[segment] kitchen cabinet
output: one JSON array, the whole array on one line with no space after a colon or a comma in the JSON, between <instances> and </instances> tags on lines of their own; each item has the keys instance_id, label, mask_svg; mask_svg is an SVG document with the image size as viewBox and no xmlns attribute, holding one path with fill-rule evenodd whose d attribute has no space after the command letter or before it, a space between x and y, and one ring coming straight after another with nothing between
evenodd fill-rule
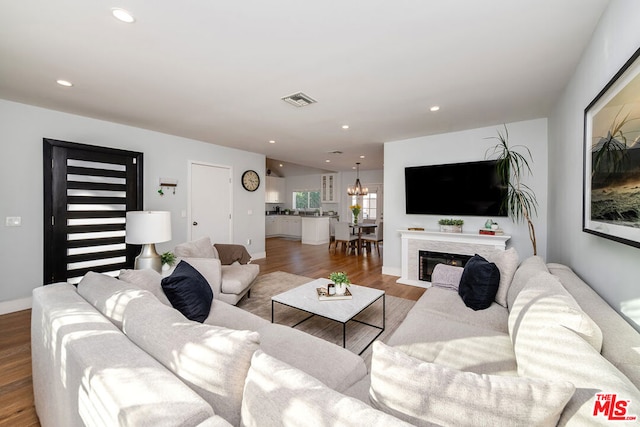
<instances>
[{"instance_id":1,"label":"kitchen cabinet","mask_svg":"<svg viewBox=\"0 0 640 427\"><path fill-rule=\"evenodd\" d=\"M337 203L337 174L321 174L321 183L320 187L321 197L321 203Z\"/></svg>"},{"instance_id":2,"label":"kitchen cabinet","mask_svg":"<svg viewBox=\"0 0 640 427\"><path fill-rule=\"evenodd\" d=\"M274 216L266 216L265 222L265 233L266 237L270 237L279 235L280 233L280 222L278 221L278 217Z\"/></svg>"},{"instance_id":3,"label":"kitchen cabinet","mask_svg":"<svg viewBox=\"0 0 640 427\"><path fill-rule=\"evenodd\" d=\"M286 187L285 178L267 176L265 179L265 203L286 203Z\"/></svg>"},{"instance_id":4,"label":"kitchen cabinet","mask_svg":"<svg viewBox=\"0 0 640 427\"><path fill-rule=\"evenodd\" d=\"M265 233L266 237L273 237L278 236L300 238L302 233L301 220L300 216L276 215L265 217Z\"/></svg>"},{"instance_id":5,"label":"kitchen cabinet","mask_svg":"<svg viewBox=\"0 0 640 427\"><path fill-rule=\"evenodd\" d=\"M329 217L311 217L307 218L302 218L302 237L301 235L302 244L320 245L329 243Z\"/></svg>"}]
</instances>

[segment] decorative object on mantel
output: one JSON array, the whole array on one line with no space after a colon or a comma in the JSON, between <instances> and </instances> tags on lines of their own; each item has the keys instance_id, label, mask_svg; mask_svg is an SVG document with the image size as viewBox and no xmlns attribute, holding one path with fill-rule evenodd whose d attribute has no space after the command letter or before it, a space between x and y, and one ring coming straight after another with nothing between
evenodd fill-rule
<instances>
[{"instance_id":1,"label":"decorative object on mantel","mask_svg":"<svg viewBox=\"0 0 640 427\"><path fill-rule=\"evenodd\" d=\"M409 227L408 230L411 231L424 231L424 228L422 227Z\"/></svg>"},{"instance_id":2,"label":"decorative object on mantel","mask_svg":"<svg viewBox=\"0 0 640 427\"><path fill-rule=\"evenodd\" d=\"M441 219L437 222L440 226L440 232L458 233L462 233L462 227L465 222L461 219Z\"/></svg>"},{"instance_id":3,"label":"decorative object on mantel","mask_svg":"<svg viewBox=\"0 0 640 427\"><path fill-rule=\"evenodd\" d=\"M507 187L507 194L501 205L501 211L506 212L509 217L516 222L525 221L528 226L529 234L533 249L533 254L537 255L536 235L531 215L537 215L537 202L535 194L531 188L522 182L524 174L531 175L532 173L529 162L534 162L530 151L525 145L508 146L508 128L504 124L504 133L498 130L498 137L490 137L486 139L495 139L499 141L494 147L487 150L487 157L495 157L497 161L496 169L501 180ZM514 150L520 147L526 150L526 155Z\"/></svg>"},{"instance_id":4,"label":"decorative object on mantel","mask_svg":"<svg viewBox=\"0 0 640 427\"><path fill-rule=\"evenodd\" d=\"M350 206L350 208L352 212L354 218L353 219L353 223L357 225L358 223L358 216L361 210L361 206L357 204Z\"/></svg>"},{"instance_id":5,"label":"decorative object on mantel","mask_svg":"<svg viewBox=\"0 0 640 427\"><path fill-rule=\"evenodd\" d=\"M348 196L363 196L368 194L368 188L362 186L359 179L359 168L360 162L357 162L356 165L357 173L357 177L355 183L353 187L348 187L347 192Z\"/></svg>"},{"instance_id":6,"label":"decorative object on mantel","mask_svg":"<svg viewBox=\"0 0 640 427\"><path fill-rule=\"evenodd\" d=\"M336 291L336 295L343 295L347 292L347 287L351 284L346 273L342 272L332 272L328 277L335 285Z\"/></svg>"},{"instance_id":7,"label":"decorative object on mantel","mask_svg":"<svg viewBox=\"0 0 640 427\"><path fill-rule=\"evenodd\" d=\"M480 229L478 234L489 235L504 235L504 233L502 229L500 229L498 223L497 223L490 219L488 219L485 223L485 227Z\"/></svg>"}]
</instances>

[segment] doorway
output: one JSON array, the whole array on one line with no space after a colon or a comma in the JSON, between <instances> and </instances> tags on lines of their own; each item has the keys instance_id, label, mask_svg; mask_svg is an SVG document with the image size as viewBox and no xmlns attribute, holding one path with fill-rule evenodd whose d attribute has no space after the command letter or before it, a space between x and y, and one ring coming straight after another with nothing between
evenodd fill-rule
<instances>
[{"instance_id":1,"label":"doorway","mask_svg":"<svg viewBox=\"0 0 640 427\"><path fill-rule=\"evenodd\" d=\"M125 244L126 211L141 210L143 206L142 179L143 153L54 140L44 138L43 142L44 212L43 216L44 232L44 283L64 282L77 283L89 270L116 276L120 269L132 268L139 246Z\"/></svg>"},{"instance_id":2,"label":"doorway","mask_svg":"<svg viewBox=\"0 0 640 427\"><path fill-rule=\"evenodd\" d=\"M213 243L232 243L232 217L231 210L233 205L232 194L232 172L231 167L191 161L189 169L190 173L189 210L189 227L188 234L191 241L205 237L209 237Z\"/></svg>"}]
</instances>

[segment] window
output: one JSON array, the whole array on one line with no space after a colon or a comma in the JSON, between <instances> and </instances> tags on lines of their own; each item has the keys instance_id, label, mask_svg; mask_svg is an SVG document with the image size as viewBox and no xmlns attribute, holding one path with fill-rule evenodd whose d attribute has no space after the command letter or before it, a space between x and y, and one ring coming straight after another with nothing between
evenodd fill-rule
<instances>
[{"instance_id":1,"label":"window","mask_svg":"<svg viewBox=\"0 0 640 427\"><path fill-rule=\"evenodd\" d=\"M377 192L370 192L365 196L359 196L362 197L362 218L367 219L376 220L378 215L377 214ZM352 196L351 205L358 204L358 196L354 196Z\"/></svg>"},{"instance_id":2,"label":"window","mask_svg":"<svg viewBox=\"0 0 640 427\"><path fill-rule=\"evenodd\" d=\"M294 209L318 209L321 207L320 196L320 191L297 191L293 193L293 203Z\"/></svg>"}]
</instances>

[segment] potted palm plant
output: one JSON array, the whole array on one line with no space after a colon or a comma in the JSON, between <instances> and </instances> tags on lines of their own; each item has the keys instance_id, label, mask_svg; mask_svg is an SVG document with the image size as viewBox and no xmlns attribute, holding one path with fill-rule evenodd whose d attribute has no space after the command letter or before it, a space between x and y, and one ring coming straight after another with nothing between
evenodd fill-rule
<instances>
[{"instance_id":1,"label":"potted palm plant","mask_svg":"<svg viewBox=\"0 0 640 427\"><path fill-rule=\"evenodd\" d=\"M329 279L335 284L336 290L336 295L344 295L346 291L346 288L350 285L350 281L346 273L342 272L333 272L329 275Z\"/></svg>"},{"instance_id":2,"label":"potted palm plant","mask_svg":"<svg viewBox=\"0 0 640 427\"><path fill-rule=\"evenodd\" d=\"M486 154L489 158L493 157L497 162L496 167L500 180L507 188L507 193L501 204L501 212L506 212L509 217L516 222L526 222L533 249L533 254L537 255L537 250L535 230L531 215L537 215L537 202L535 194L531 188L522 182L523 175L532 175L530 164L533 160L530 150L525 146L521 145L509 146L508 137L508 130L505 124L504 133L498 130L498 135L487 139L495 139L499 141L494 147L488 149ZM521 153L516 149L523 149L525 153Z\"/></svg>"}]
</instances>

